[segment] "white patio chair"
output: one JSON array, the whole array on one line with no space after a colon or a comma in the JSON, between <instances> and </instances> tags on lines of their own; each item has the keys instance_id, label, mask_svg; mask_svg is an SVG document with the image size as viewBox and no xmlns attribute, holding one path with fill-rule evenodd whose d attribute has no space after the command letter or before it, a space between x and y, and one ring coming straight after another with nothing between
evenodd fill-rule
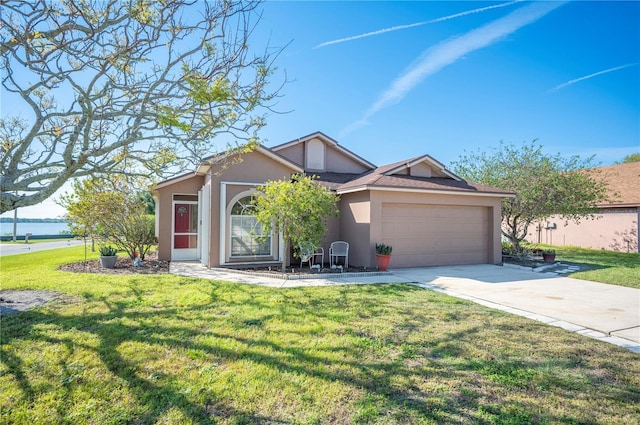
<instances>
[{"instance_id":1,"label":"white patio chair","mask_svg":"<svg viewBox=\"0 0 640 425\"><path fill-rule=\"evenodd\" d=\"M316 247L313 243L309 242L299 242L300 254L300 265L301 269L304 262L308 262L310 269L314 264L316 256L321 256L320 268L322 268L324 261L324 249L321 247Z\"/></svg>"},{"instance_id":2,"label":"white patio chair","mask_svg":"<svg viewBox=\"0 0 640 425\"><path fill-rule=\"evenodd\" d=\"M344 241L336 241L331 243L329 251L330 261L330 266L332 267L336 265L338 257L344 257L344 269L348 268L348 259L349 243Z\"/></svg>"}]
</instances>

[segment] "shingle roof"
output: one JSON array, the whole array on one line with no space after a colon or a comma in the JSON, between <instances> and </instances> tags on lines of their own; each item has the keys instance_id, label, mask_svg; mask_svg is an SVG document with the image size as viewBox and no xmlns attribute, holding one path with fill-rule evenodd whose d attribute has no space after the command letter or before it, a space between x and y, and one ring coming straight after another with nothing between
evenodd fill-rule
<instances>
[{"instance_id":1,"label":"shingle roof","mask_svg":"<svg viewBox=\"0 0 640 425\"><path fill-rule=\"evenodd\" d=\"M483 185L444 177L419 177L404 175L384 175L384 170L392 169L395 167L385 166L364 175L339 186L337 192L345 192L360 188L382 188L397 189L456 192L467 193L481 193L507 195L511 195L513 192L506 191Z\"/></svg>"},{"instance_id":2,"label":"shingle roof","mask_svg":"<svg viewBox=\"0 0 640 425\"><path fill-rule=\"evenodd\" d=\"M600 205L600 207L640 207L640 162L633 162L631 163L620 164L595 168L590 170L592 173L592 177L606 183L609 188L609 195L614 199L612 203Z\"/></svg>"},{"instance_id":3,"label":"shingle roof","mask_svg":"<svg viewBox=\"0 0 640 425\"><path fill-rule=\"evenodd\" d=\"M348 192L363 189L395 189L456 192L465 193L480 193L504 195L509 195L513 193L484 185L477 184L445 177L420 177L405 175L384 175L387 171L391 170L408 161L401 161L396 163L383 166L363 174L333 173L313 173L318 179L318 183L338 192Z\"/></svg>"},{"instance_id":4,"label":"shingle roof","mask_svg":"<svg viewBox=\"0 0 640 425\"><path fill-rule=\"evenodd\" d=\"M317 182L321 185L329 188L333 190L337 190L340 186L361 176L361 174L340 173L330 172L324 173L308 173L313 176L317 176Z\"/></svg>"}]
</instances>

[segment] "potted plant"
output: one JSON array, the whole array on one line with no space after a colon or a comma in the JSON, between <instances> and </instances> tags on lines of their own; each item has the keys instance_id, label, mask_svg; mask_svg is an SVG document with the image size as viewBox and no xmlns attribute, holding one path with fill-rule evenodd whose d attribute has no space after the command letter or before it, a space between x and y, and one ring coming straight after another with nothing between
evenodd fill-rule
<instances>
[{"instance_id":1,"label":"potted plant","mask_svg":"<svg viewBox=\"0 0 640 425\"><path fill-rule=\"evenodd\" d=\"M380 271L386 271L390 260L392 251L392 247L383 243L379 244L376 243L375 250L376 248L376 260L377 266Z\"/></svg>"},{"instance_id":2,"label":"potted plant","mask_svg":"<svg viewBox=\"0 0 640 425\"><path fill-rule=\"evenodd\" d=\"M554 249L544 249L542 252L543 261L546 263L551 263L555 262L556 252Z\"/></svg>"},{"instance_id":3,"label":"potted plant","mask_svg":"<svg viewBox=\"0 0 640 425\"><path fill-rule=\"evenodd\" d=\"M100 254L100 260L102 268L107 268L111 269L115 268L115 266L117 259L117 250L108 244L107 246L103 246L99 248Z\"/></svg>"}]
</instances>

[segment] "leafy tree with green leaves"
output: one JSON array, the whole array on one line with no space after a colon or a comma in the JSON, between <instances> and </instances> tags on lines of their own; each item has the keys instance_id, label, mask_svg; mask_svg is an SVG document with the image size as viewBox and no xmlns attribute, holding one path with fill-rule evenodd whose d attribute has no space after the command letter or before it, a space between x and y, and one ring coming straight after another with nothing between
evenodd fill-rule
<instances>
[{"instance_id":1,"label":"leafy tree with green leaves","mask_svg":"<svg viewBox=\"0 0 640 425\"><path fill-rule=\"evenodd\" d=\"M597 204L608 201L606 185L582 170L594 167L593 158L581 159L578 155L565 158L558 154L553 155L545 154L534 139L531 143L524 143L520 146L501 142L500 147L491 153L479 151L464 154L452 164L454 172L469 181L483 184L515 193L515 197L505 198L502 203L502 233L512 244L516 251L520 251L520 242L525 239L530 225L534 222L544 220L553 215L559 215L565 220L578 222L583 218L592 217L597 210Z\"/></svg>"},{"instance_id":2,"label":"leafy tree with green leaves","mask_svg":"<svg viewBox=\"0 0 640 425\"><path fill-rule=\"evenodd\" d=\"M124 250L133 260L137 251L142 260L153 245L157 243L155 235L155 217L147 213L145 200L138 195L139 191L135 190L124 176L115 176L109 179L96 177L74 182L74 192L63 195L59 202L68 212L66 216L74 233L90 237L93 242L112 243L120 250ZM95 243L92 246L95 251Z\"/></svg>"},{"instance_id":3,"label":"leafy tree with green leaves","mask_svg":"<svg viewBox=\"0 0 640 425\"><path fill-rule=\"evenodd\" d=\"M155 211L156 207L155 201L152 196L151 192L148 190L143 190L138 193L138 196L141 201L144 202L145 206L145 213L151 215L155 215Z\"/></svg>"},{"instance_id":4,"label":"leafy tree with green leaves","mask_svg":"<svg viewBox=\"0 0 640 425\"><path fill-rule=\"evenodd\" d=\"M95 251L95 242L101 238L106 232L104 225L103 216L110 213L113 207L123 203L123 198L122 194L116 191L108 190L112 186L98 177L93 179L75 180L73 183L73 189L71 193L64 193L57 202L67 210L66 216L71 233L80 236L91 239L92 243L92 251Z\"/></svg>"},{"instance_id":5,"label":"leafy tree with green leaves","mask_svg":"<svg viewBox=\"0 0 640 425\"><path fill-rule=\"evenodd\" d=\"M640 162L640 153L634 153L626 156L622 159L623 160L615 163L617 164L622 164L636 162Z\"/></svg>"},{"instance_id":6,"label":"leafy tree with green leaves","mask_svg":"<svg viewBox=\"0 0 640 425\"><path fill-rule=\"evenodd\" d=\"M202 1L196 0L63 0L7 0L2 2L0 17L0 61L3 104L13 106L4 110L0 125L0 213L43 202L71 178L121 173L167 177L201 161L203 157L222 151L233 151L257 146L258 132L265 124L265 116L272 108L281 87L269 82L274 70L273 62L281 50L252 44L250 37L259 18L259 1L249 0Z\"/></svg>"},{"instance_id":7,"label":"leafy tree with green leaves","mask_svg":"<svg viewBox=\"0 0 640 425\"><path fill-rule=\"evenodd\" d=\"M316 183L313 177L302 174L295 174L288 180L269 181L263 186L258 187L259 195L255 197L256 213L256 218L264 227L274 229L283 235L285 256L282 261L282 271L286 269L290 246L297 247L300 242L311 242L319 246L327 230L326 223L329 216L337 216L338 212L337 208L338 196L328 189Z\"/></svg>"}]
</instances>

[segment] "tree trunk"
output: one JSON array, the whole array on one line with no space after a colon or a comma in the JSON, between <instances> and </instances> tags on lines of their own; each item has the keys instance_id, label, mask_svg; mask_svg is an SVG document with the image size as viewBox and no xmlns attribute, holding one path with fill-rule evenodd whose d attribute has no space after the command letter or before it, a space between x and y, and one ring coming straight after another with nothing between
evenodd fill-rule
<instances>
[{"instance_id":1,"label":"tree trunk","mask_svg":"<svg viewBox=\"0 0 640 425\"><path fill-rule=\"evenodd\" d=\"M287 262L289 254L289 241L287 237L283 238L284 242L284 250L282 261L281 271L285 274L286 270Z\"/></svg>"}]
</instances>

